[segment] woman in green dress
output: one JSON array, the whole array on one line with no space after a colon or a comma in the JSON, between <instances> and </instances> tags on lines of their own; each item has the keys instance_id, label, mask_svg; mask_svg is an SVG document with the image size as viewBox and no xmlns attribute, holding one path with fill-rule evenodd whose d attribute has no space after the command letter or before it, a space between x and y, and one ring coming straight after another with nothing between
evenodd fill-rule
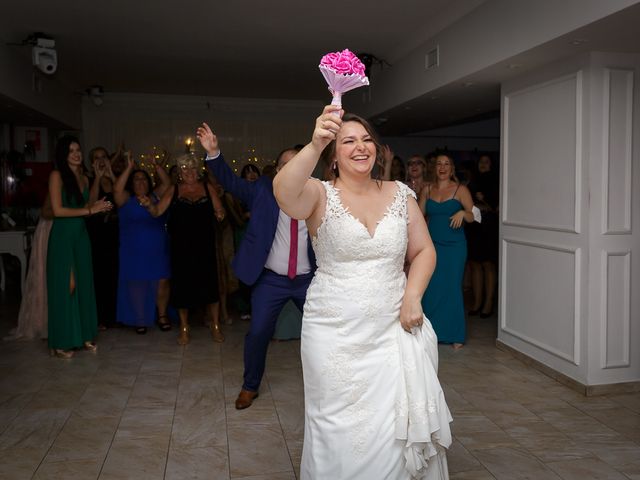
<instances>
[{"instance_id":1,"label":"woman in green dress","mask_svg":"<svg viewBox=\"0 0 640 480\"><path fill-rule=\"evenodd\" d=\"M91 248L84 218L92 214L111 210L112 204L103 198L89 204L89 183L85 174L79 141L75 137L65 136L58 141L56 152L56 168L51 174L49 180L49 190L54 218L48 245L47 266L48 314L48 342L51 354L61 358L72 358L74 348L83 348L89 351L96 351L96 346L93 341L97 333L97 317L91 258Z\"/></svg>"}]
</instances>

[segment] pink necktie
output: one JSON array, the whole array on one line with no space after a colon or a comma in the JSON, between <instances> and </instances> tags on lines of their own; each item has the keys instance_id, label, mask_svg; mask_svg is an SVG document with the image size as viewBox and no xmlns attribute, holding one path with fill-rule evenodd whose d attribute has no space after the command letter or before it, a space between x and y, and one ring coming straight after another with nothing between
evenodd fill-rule
<instances>
[{"instance_id":1,"label":"pink necktie","mask_svg":"<svg viewBox=\"0 0 640 480\"><path fill-rule=\"evenodd\" d=\"M290 228L290 247L288 267L288 271L287 276L291 279L295 278L297 271L298 240L298 219L291 219Z\"/></svg>"}]
</instances>

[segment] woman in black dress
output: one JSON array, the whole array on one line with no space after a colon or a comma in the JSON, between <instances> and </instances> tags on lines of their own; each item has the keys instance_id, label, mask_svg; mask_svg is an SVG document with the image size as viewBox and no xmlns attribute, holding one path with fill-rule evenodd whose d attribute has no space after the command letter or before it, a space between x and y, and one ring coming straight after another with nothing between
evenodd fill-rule
<instances>
[{"instance_id":1,"label":"woman in black dress","mask_svg":"<svg viewBox=\"0 0 640 480\"><path fill-rule=\"evenodd\" d=\"M180 321L180 331L177 344L186 345L190 341L188 314L190 308L206 305L211 319L210 327L214 342L224 342L224 337L220 328L219 295L216 258L215 238L216 222L224 219L225 211L215 189L208 183L202 181L202 162L190 155L183 155L176 160L178 168L178 184L167 189L158 203L154 204L145 197L141 198L141 204L146 207L153 216L159 216L169 209L167 226L170 239L171 269L171 304L178 309Z\"/></svg>"},{"instance_id":2,"label":"woman in black dress","mask_svg":"<svg viewBox=\"0 0 640 480\"><path fill-rule=\"evenodd\" d=\"M472 181L469 186L475 204L482 212L482 223L473 222L465 225L465 232L467 236L468 258L472 282L473 298L473 305L468 315L478 315L482 318L487 318L493 313L495 292L497 281L498 231L499 181L497 173L492 168L491 158L487 155L482 155L478 160L476 172Z\"/></svg>"},{"instance_id":3,"label":"woman in black dress","mask_svg":"<svg viewBox=\"0 0 640 480\"><path fill-rule=\"evenodd\" d=\"M117 208L113 207L110 211L95 214L86 218L86 224L92 248L92 261L99 329L103 330L116 324L116 304L118 277L119 224ZM101 198L105 199L115 206L114 192L115 177L108 153L104 147L97 147L90 150L89 157L94 175L89 195L90 201L94 202Z\"/></svg>"}]
</instances>

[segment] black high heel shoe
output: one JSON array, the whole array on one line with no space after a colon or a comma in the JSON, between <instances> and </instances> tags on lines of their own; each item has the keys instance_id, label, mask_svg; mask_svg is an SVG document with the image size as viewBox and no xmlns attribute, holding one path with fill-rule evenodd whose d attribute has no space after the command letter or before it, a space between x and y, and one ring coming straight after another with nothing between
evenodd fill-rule
<instances>
[{"instance_id":1,"label":"black high heel shoe","mask_svg":"<svg viewBox=\"0 0 640 480\"><path fill-rule=\"evenodd\" d=\"M480 318L485 319L491 317L493 315L493 311L491 311L487 313L481 312L479 316Z\"/></svg>"},{"instance_id":2,"label":"black high heel shoe","mask_svg":"<svg viewBox=\"0 0 640 480\"><path fill-rule=\"evenodd\" d=\"M478 310L469 310L468 312L468 316L476 316L480 313L480 309L476 309Z\"/></svg>"},{"instance_id":3,"label":"black high heel shoe","mask_svg":"<svg viewBox=\"0 0 640 480\"><path fill-rule=\"evenodd\" d=\"M158 318L157 324L160 330L166 332L166 331L170 331L172 328L171 322L167 320L168 316L166 315L160 315Z\"/></svg>"}]
</instances>

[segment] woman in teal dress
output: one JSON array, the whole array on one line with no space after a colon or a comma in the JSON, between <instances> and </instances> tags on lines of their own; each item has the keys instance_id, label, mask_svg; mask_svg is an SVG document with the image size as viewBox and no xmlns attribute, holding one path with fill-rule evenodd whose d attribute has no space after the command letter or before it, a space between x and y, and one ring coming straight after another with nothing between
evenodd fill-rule
<instances>
[{"instance_id":1,"label":"woman in teal dress","mask_svg":"<svg viewBox=\"0 0 640 480\"><path fill-rule=\"evenodd\" d=\"M49 180L49 192L54 219L49 238L47 257L48 325L48 342L51 353L61 358L72 358L74 348L83 348L90 351L96 351L96 346L93 341L97 333L97 318L91 259L91 248L84 217L111 209L111 203L101 199L89 205L89 183L84 171L81 149L78 141L75 137L65 136L58 141L56 152L56 168L51 174Z\"/></svg>"},{"instance_id":2,"label":"woman in teal dress","mask_svg":"<svg viewBox=\"0 0 640 480\"><path fill-rule=\"evenodd\" d=\"M435 270L422 300L423 311L431 322L440 343L448 343L457 349L462 347L466 339L465 317L462 290L462 285L467 249L463 223L473 221L472 209L473 205L470 193L466 186L460 184L455 174L453 159L447 154L439 154L435 159L434 181L423 188L420 197L420 205L427 217L429 231L436 250L437 257Z\"/></svg>"}]
</instances>

